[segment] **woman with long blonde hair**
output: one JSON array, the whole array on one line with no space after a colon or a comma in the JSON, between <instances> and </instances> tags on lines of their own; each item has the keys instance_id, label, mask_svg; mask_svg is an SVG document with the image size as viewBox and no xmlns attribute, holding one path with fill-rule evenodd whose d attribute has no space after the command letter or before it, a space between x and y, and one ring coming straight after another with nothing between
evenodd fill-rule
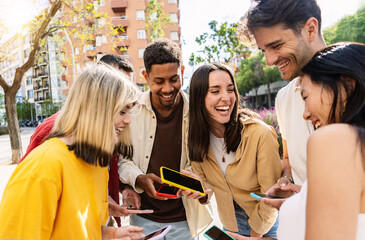
<instances>
[{"instance_id":1,"label":"woman with long blonde hair","mask_svg":"<svg viewBox=\"0 0 365 240\"><path fill-rule=\"evenodd\" d=\"M139 97L139 90L127 77L111 67L104 65L96 65L83 71L73 85L53 129L51 134L44 143L35 149L27 156L27 160L19 164L6 186L0 206L0 239L109 239L113 238L132 239L142 236L141 232L143 228L134 227L114 228L103 226L108 218L108 171L107 167L113 154L117 149L125 157L131 157L131 150L128 126L130 122L129 112Z\"/></svg>"}]
</instances>

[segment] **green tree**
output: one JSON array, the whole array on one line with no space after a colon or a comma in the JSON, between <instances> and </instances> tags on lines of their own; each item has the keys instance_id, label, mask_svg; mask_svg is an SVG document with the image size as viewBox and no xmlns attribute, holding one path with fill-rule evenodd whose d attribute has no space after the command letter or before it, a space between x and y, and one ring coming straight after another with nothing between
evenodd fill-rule
<instances>
[{"instance_id":1,"label":"green tree","mask_svg":"<svg viewBox=\"0 0 365 240\"><path fill-rule=\"evenodd\" d=\"M343 18L338 22L332 26L328 28L323 31L324 38L327 44L331 44L342 41L349 41L365 43L365 7L363 7L354 14L347 16Z\"/></svg>"},{"instance_id":2,"label":"green tree","mask_svg":"<svg viewBox=\"0 0 365 240\"><path fill-rule=\"evenodd\" d=\"M53 115L54 114L58 111L59 111L59 110L61 106L48 99L46 101L45 99L42 109L42 115L49 116Z\"/></svg>"},{"instance_id":3,"label":"green tree","mask_svg":"<svg viewBox=\"0 0 365 240\"><path fill-rule=\"evenodd\" d=\"M12 152L12 163L17 163L22 155L22 147L16 104L16 95L21 85L22 79L24 75L34 64L37 55L45 38L51 36L58 34L60 30L67 29L75 36L82 41L88 41L89 43L95 40L95 36L101 29L95 26L96 18L105 17L94 10L94 5L90 3L92 1L76 0L71 1L67 0L48 0L49 7L43 11L27 25L29 30L30 42L30 52L26 61L24 64L16 68L15 75L12 83L6 82L4 78L0 74L0 85L3 89L5 94L5 106ZM2 41L0 41L0 61L5 59L9 51L7 46L1 45ZM4 28L0 26L0 33L3 33ZM7 11L3 7L0 12ZM0 34L0 38L4 35Z\"/></svg>"},{"instance_id":4,"label":"green tree","mask_svg":"<svg viewBox=\"0 0 365 240\"><path fill-rule=\"evenodd\" d=\"M18 102L17 105L17 113L19 120L24 120L24 121L28 120L31 121L33 120L32 117L35 117L35 109L29 101L28 99L23 97L23 98L22 102Z\"/></svg>"},{"instance_id":5,"label":"green tree","mask_svg":"<svg viewBox=\"0 0 365 240\"><path fill-rule=\"evenodd\" d=\"M238 87L239 92L243 95L247 93L253 89L255 90L255 103L254 108L258 107L257 99L257 95L258 89L264 82L264 75L265 77L264 66L265 66L262 60L264 58L264 54L260 51L258 54L250 57L241 61L241 65L240 65L238 74L236 76Z\"/></svg>"},{"instance_id":6,"label":"green tree","mask_svg":"<svg viewBox=\"0 0 365 240\"><path fill-rule=\"evenodd\" d=\"M245 59L250 53L247 47L240 42L238 36L236 35L237 29L237 24L235 23L229 24L225 22L219 25L217 21L212 21L208 24L212 32L210 34L206 32L199 36L195 40L203 49L197 52L202 52L202 56L192 53L189 59L189 64L192 65L202 62L222 62L227 63L235 56L241 56Z\"/></svg>"},{"instance_id":7,"label":"green tree","mask_svg":"<svg viewBox=\"0 0 365 240\"><path fill-rule=\"evenodd\" d=\"M146 8L146 21L145 30L147 31L148 37L150 42L154 42L156 39L164 37L165 34L164 29L165 28L167 24L172 23L170 16L165 13L163 9L164 3L157 0L149 0L147 5Z\"/></svg>"},{"instance_id":8,"label":"green tree","mask_svg":"<svg viewBox=\"0 0 365 240\"><path fill-rule=\"evenodd\" d=\"M263 68L264 74L264 83L266 83L268 90L268 101L269 107L272 107L273 105L271 101L271 83L281 80L281 75L279 71L276 66L269 66L265 65Z\"/></svg>"},{"instance_id":9,"label":"green tree","mask_svg":"<svg viewBox=\"0 0 365 240\"><path fill-rule=\"evenodd\" d=\"M260 51L258 54L250 57L241 61L241 65L239 67L239 71L236 76L237 83L240 94L244 95L254 89L255 91L255 108L257 108L257 95L258 89L261 85L266 84L268 91L268 103L270 108L273 104L271 102L271 88L270 86L273 82L281 80L281 75L276 66L268 66L266 65L264 53Z\"/></svg>"}]
</instances>

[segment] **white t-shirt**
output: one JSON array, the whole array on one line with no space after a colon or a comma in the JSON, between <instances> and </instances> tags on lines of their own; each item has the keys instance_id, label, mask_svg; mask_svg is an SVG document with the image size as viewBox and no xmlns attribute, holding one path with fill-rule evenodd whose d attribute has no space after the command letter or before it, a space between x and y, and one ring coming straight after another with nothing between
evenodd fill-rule
<instances>
[{"instance_id":1,"label":"white t-shirt","mask_svg":"<svg viewBox=\"0 0 365 240\"><path fill-rule=\"evenodd\" d=\"M303 119L303 115L305 104L301 96L300 83L299 78L295 78L286 86L279 91L276 98L275 107L279 126L282 137L287 143L288 155L294 181L297 185L302 185L307 178L306 171L306 150L307 140L309 136L314 130L312 123Z\"/></svg>"},{"instance_id":2,"label":"white t-shirt","mask_svg":"<svg viewBox=\"0 0 365 240\"><path fill-rule=\"evenodd\" d=\"M227 166L235 160L235 152L230 152L230 154L227 154L224 142L224 138L219 138L215 136L211 131L210 134L210 146L211 146L214 153L217 161L224 175L225 175L225 173ZM224 156L224 160L223 162L223 158Z\"/></svg>"}]
</instances>

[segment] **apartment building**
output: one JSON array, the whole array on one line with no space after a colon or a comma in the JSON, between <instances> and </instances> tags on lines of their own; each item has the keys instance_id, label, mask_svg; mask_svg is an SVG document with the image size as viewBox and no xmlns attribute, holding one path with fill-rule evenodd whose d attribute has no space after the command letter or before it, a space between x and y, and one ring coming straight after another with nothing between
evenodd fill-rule
<instances>
[{"instance_id":1,"label":"apartment building","mask_svg":"<svg viewBox=\"0 0 365 240\"><path fill-rule=\"evenodd\" d=\"M66 70L63 78L70 87L74 79L88 63L98 61L104 54L118 54L127 56L133 64L136 73L133 81L143 89L145 81L141 73L144 68L143 57L144 49L149 43L148 32L145 28L146 22L146 7L149 1L147 0L98 0L94 2L94 10L100 13L106 13L106 17L101 17L89 23L89 31L93 31L95 38L91 40L86 44L80 45L80 41L78 41L78 37L66 32L62 33L68 41L65 41L66 46L65 59L73 59L73 64L70 60L62 62ZM172 23L169 23L164 29L165 37L180 43L180 28L179 23L180 19L179 0L158 0L164 4L163 10L171 19ZM116 29L123 29L112 35L108 29L108 24Z\"/></svg>"},{"instance_id":2,"label":"apartment building","mask_svg":"<svg viewBox=\"0 0 365 240\"><path fill-rule=\"evenodd\" d=\"M27 61L30 51L29 36L24 36L20 34L16 34L5 42L3 48L1 48L5 51L2 56L5 56L0 63L0 73L4 80L10 85L12 85L15 76L16 68L20 67ZM21 87L17 93L16 97L16 101L19 102L23 101L23 97L27 98L29 102L34 103L31 70L30 68L24 75L22 81ZM0 113L2 116L5 111L4 105L0 109ZM0 93L4 94L3 90L4 89L0 88Z\"/></svg>"}]
</instances>

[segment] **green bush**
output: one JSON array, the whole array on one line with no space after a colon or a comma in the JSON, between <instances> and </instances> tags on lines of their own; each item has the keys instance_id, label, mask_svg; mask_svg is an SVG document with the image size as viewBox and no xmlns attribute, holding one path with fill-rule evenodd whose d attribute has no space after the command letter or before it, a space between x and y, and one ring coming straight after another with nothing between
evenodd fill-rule
<instances>
[{"instance_id":1,"label":"green bush","mask_svg":"<svg viewBox=\"0 0 365 240\"><path fill-rule=\"evenodd\" d=\"M0 135L2 135L9 134L8 127L6 126L0 126Z\"/></svg>"}]
</instances>

